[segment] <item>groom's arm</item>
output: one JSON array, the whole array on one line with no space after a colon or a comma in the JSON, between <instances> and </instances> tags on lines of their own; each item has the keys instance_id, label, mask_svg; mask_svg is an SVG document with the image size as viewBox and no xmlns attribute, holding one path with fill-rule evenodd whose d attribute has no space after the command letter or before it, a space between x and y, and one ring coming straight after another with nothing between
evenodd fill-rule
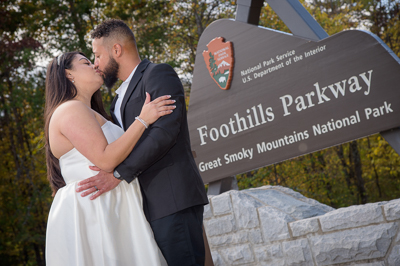
<instances>
[{"instance_id":1,"label":"groom's arm","mask_svg":"<svg viewBox=\"0 0 400 266\"><path fill-rule=\"evenodd\" d=\"M181 123L184 113L185 103L183 87L179 78L171 66L164 64L158 64L148 73L146 73L147 78L143 80L146 92L150 93L152 100L163 95L172 95L171 99L176 100L176 109L170 114L159 119L147 129L148 131L146 136L141 139L130 154L115 170L119 173L121 177L129 183L140 175L144 171L163 157L176 142L180 129Z\"/></svg>"}]
</instances>

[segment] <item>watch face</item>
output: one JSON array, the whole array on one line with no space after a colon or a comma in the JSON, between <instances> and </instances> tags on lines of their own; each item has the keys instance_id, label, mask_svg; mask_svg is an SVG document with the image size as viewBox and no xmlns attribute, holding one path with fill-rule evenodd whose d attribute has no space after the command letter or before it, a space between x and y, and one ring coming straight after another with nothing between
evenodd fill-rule
<instances>
[{"instance_id":1,"label":"watch face","mask_svg":"<svg viewBox=\"0 0 400 266\"><path fill-rule=\"evenodd\" d=\"M115 170L114 172L114 176L118 179L122 178L121 177L119 173Z\"/></svg>"}]
</instances>

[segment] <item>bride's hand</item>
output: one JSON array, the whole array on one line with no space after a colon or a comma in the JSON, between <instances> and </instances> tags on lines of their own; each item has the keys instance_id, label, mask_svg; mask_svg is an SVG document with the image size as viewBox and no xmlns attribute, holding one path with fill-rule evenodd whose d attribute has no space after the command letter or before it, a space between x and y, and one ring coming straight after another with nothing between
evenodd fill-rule
<instances>
[{"instance_id":1,"label":"bride's hand","mask_svg":"<svg viewBox=\"0 0 400 266\"><path fill-rule=\"evenodd\" d=\"M139 117L143 120L149 125L155 122L159 117L167 115L173 112L173 110L177 107L173 105L170 105L176 102L175 100L170 100L171 96L167 95L159 97L156 99L152 101L150 101L150 94L146 92L146 99L141 111Z\"/></svg>"}]
</instances>

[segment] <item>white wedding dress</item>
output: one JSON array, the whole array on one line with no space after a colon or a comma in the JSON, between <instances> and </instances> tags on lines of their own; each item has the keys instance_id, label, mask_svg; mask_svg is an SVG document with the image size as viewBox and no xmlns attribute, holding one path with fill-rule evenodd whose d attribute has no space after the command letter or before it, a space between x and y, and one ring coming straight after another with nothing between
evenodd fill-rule
<instances>
[{"instance_id":1,"label":"white wedding dress","mask_svg":"<svg viewBox=\"0 0 400 266\"><path fill-rule=\"evenodd\" d=\"M88 196L83 198L76 190L78 181L94 176L98 172L90 170L88 166L93 164L77 150L74 148L62 156L59 161L61 170L66 186L58 190L53 201L48 218L46 240L46 265L51 266L118 266L133 265L142 266L167 265L154 239L152 230L145 217L142 208L142 197L137 178L129 184L123 181L114 189L91 201ZM111 122L107 122L101 127L109 144L113 142L125 132Z\"/></svg>"}]
</instances>

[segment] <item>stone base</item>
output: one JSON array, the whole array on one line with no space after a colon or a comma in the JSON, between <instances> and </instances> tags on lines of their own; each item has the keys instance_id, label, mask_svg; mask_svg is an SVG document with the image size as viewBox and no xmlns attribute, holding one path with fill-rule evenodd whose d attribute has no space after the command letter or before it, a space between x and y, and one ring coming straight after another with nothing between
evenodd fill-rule
<instances>
[{"instance_id":1,"label":"stone base","mask_svg":"<svg viewBox=\"0 0 400 266\"><path fill-rule=\"evenodd\" d=\"M246 265L286 265L290 266L299 265L331 265L400 266L400 199L392 201L335 209L308 198L290 189L279 186L265 186L260 188L237 191L229 191L217 196L209 196L210 204L205 207L204 216L204 223L215 266Z\"/></svg>"}]
</instances>

